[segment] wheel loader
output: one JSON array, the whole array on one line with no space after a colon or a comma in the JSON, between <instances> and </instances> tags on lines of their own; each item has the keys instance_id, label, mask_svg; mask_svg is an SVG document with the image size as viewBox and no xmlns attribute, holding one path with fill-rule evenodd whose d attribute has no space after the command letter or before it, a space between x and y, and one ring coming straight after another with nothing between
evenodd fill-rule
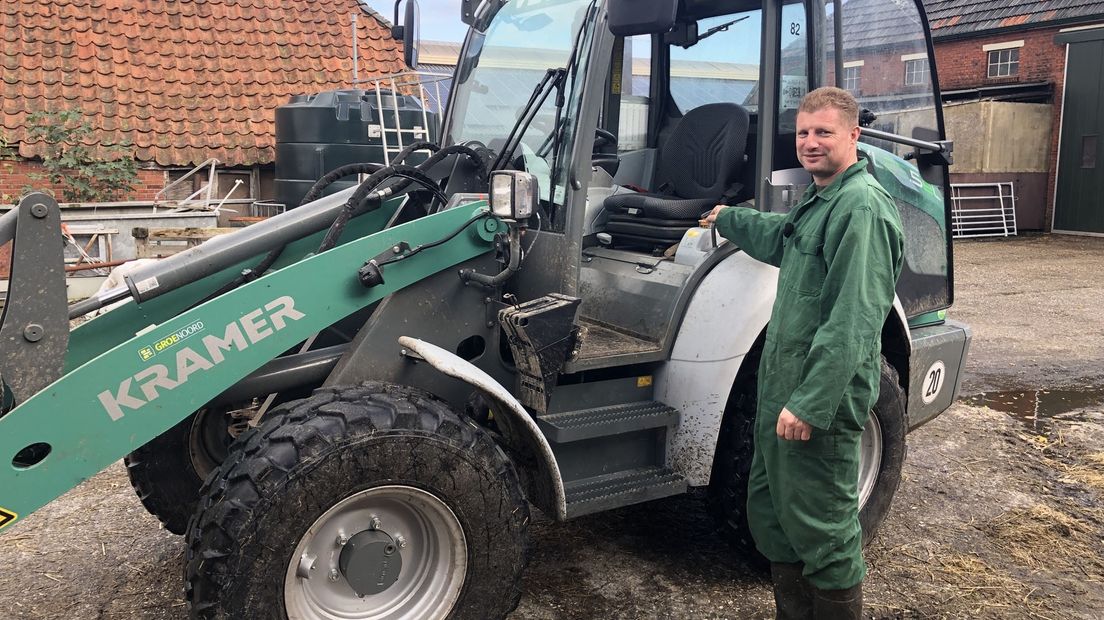
<instances>
[{"instance_id":1,"label":"wheel loader","mask_svg":"<svg viewBox=\"0 0 1104 620\"><path fill-rule=\"evenodd\" d=\"M921 2L855 0L465 0L461 17L468 26L439 128L440 144L414 143L390 162L348 165L322 177L298 208L130 272L121 286L67 307L57 203L34 193L0 219L0 240L14 240L9 297L0 328L0 374L4 389L0 431L0 533L122 458L142 502L168 529L186 536L184 589L192 618L502 618L518 605L533 508L557 522L700 489L737 553L754 553L744 517L759 359L775 296L778 274L698 223L716 203L786 213L811 182L794 154L795 110L807 90L830 83L850 88L863 106L860 155L899 207L906 234L905 264L892 311L884 320L881 391L863 432L859 495L864 542L884 520L900 480L908 433L948 408L956 395L970 338L968 327L946 318L953 296L948 167L954 146L946 140L929 31ZM416 58L417 4L410 0L397 30L412 66ZM326 196L329 183L358 174L358 186ZM416 166L404 163L414 150L429 154Z\"/></svg>"}]
</instances>

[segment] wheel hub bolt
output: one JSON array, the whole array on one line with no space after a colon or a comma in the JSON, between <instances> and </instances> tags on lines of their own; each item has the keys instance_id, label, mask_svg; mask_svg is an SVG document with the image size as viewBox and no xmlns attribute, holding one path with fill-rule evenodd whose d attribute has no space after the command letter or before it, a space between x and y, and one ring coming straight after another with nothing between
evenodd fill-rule
<instances>
[{"instance_id":1,"label":"wheel hub bolt","mask_svg":"<svg viewBox=\"0 0 1104 620\"><path fill-rule=\"evenodd\" d=\"M371 515L369 523L369 530L379 530L381 527L381 521L376 515Z\"/></svg>"},{"instance_id":2,"label":"wheel hub bolt","mask_svg":"<svg viewBox=\"0 0 1104 620\"><path fill-rule=\"evenodd\" d=\"M343 546L348 543L349 539L343 532L337 536L336 541L337 546Z\"/></svg>"},{"instance_id":3,"label":"wheel hub bolt","mask_svg":"<svg viewBox=\"0 0 1104 620\"><path fill-rule=\"evenodd\" d=\"M330 578L330 581L335 582L339 579L339 573L337 569L335 568L331 568L329 580Z\"/></svg>"},{"instance_id":4,"label":"wheel hub bolt","mask_svg":"<svg viewBox=\"0 0 1104 620\"><path fill-rule=\"evenodd\" d=\"M405 549L408 543L404 536L399 534L394 537L394 539L399 549Z\"/></svg>"}]
</instances>

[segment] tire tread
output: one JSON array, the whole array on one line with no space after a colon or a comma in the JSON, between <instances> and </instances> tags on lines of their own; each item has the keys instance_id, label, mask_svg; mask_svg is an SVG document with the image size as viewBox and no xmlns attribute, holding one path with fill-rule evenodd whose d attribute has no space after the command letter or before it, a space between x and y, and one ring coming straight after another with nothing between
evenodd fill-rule
<instances>
[{"instance_id":1,"label":"tire tread","mask_svg":"<svg viewBox=\"0 0 1104 620\"><path fill-rule=\"evenodd\" d=\"M495 585L505 593L498 608L480 610L481 617L503 617L519 605L521 594L520 579L529 556L526 532L530 515L514 466L486 431L472 423L464 423L444 402L421 390L389 384L372 382L350 387L320 389L306 399L284 403L269 413L262 425L243 434L231 448L229 456L216 473L208 478L200 492L200 505L188 528L184 590L195 618L223 618L220 597L231 576L249 568L235 564L242 558L235 553L239 539L250 537L256 514L265 512L266 506L290 481L356 437L379 432L394 431L432 437L462 449L491 466L497 479L506 481L507 500L513 507L521 552L500 574L510 582ZM469 552L478 553L481 544L469 542ZM407 467L412 469L420 465L411 462Z\"/></svg>"}]
</instances>

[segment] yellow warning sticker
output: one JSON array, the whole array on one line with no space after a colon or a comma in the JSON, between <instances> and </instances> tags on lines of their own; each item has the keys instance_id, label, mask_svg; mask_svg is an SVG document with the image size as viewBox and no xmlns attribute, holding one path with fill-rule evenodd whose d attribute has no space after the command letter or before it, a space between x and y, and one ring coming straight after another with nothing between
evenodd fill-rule
<instances>
[{"instance_id":1,"label":"yellow warning sticker","mask_svg":"<svg viewBox=\"0 0 1104 620\"><path fill-rule=\"evenodd\" d=\"M1 507L0 508L0 530L14 521L18 518L17 514Z\"/></svg>"},{"instance_id":2,"label":"yellow warning sticker","mask_svg":"<svg viewBox=\"0 0 1104 620\"><path fill-rule=\"evenodd\" d=\"M653 377L650 375L646 376L641 376L637 378L637 387L642 388L651 386L653 382Z\"/></svg>"}]
</instances>

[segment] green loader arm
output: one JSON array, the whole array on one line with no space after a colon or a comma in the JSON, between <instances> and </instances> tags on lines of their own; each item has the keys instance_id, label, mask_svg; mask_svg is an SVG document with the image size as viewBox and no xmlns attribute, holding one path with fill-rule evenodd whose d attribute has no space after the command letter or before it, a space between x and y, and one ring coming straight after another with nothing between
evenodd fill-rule
<instances>
[{"instance_id":1,"label":"green loader arm","mask_svg":"<svg viewBox=\"0 0 1104 620\"><path fill-rule=\"evenodd\" d=\"M0 530L28 515L167 430L227 388L304 339L352 313L426 277L489 251L495 234L506 227L494 217L473 218L487 209L469 206L441 212L358 239L317 255L311 255L186 311L179 312L214 288L204 280L142 305L127 304L75 330L66 363L66 374L0 418ZM466 224L466 231L413 257L388 265L384 283L368 288L361 284L356 271L364 262L406 242L411 248L438 241Z\"/></svg>"}]
</instances>

